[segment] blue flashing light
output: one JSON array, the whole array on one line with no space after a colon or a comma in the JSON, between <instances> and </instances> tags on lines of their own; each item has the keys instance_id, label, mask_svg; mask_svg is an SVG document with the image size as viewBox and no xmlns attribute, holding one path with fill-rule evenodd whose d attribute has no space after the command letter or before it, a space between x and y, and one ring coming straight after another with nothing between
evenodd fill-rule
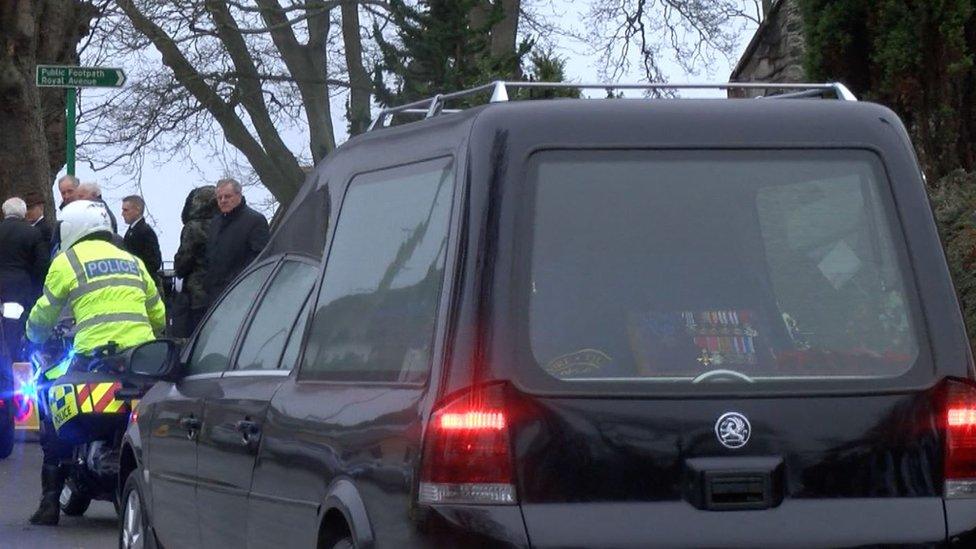
<instances>
[{"instance_id":1,"label":"blue flashing light","mask_svg":"<svg viewBox=\"0 0 976 549\"><path fill-rule=\"evenodd\" d=\"M16 393L26 398L32 400L37 400L37 381L32 379L26 383L20 386L20 388Z\"/></svg>"},{"instance_id":2,"label":"blue flashing light","mask_svg":"<svg viewBox=\"0 0 976 549\"><path fill-rule=\"evenodd\" d=\"M17 389L16 393L20 395L29 400L36 401L38 394L37 384L35 379L31 379L23 384Z\"/></svg>"},{"instance_id":3,"label":"blue flashing light","mask_svg":"<svg viewBox=\"0 0 976 549\"><path fill-rule=\"evenodd\" d=\"M70 365L76 355L76 353L73 347L69 347L64 357L53 366L44 369L44 359L43 354L39 351L35 351L31 353L29 359L32 365L33 373L31 379L21 385L15 389L15 394L20 395L25 399L37 403L41 393L40 387L42 383L43 376L45 372L63 366Z\"/></svg>"},{"instance_id":4,"label":"blue flashing light","mask_svg":"<svg viewBox=\"0 0 976 549\"><path fill-rule=\"evenodd\" d=\"M76 355L75 349L73 347L69 347L65 356L63 360L58 363L58 367L65 364L69 364L72 362Z\"/></svg>"}]
</instances>

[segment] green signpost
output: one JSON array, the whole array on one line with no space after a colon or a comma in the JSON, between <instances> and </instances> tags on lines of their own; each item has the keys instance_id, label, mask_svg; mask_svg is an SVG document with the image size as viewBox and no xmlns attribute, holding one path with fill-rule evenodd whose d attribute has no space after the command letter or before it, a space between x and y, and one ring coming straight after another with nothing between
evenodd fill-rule
<instances>
[{"instance_id":1,"label":"green signpost","mask_svg":"<svg viewBox=\"0 0 976 549\"><path fill-rule=\"evenodd\" d=\"M114 88L121 87L126 81L125 72L120 68L38 65L36 69L36 86L41 87L50 87L67 88L66 107L66 147L67 175L75 175L75 157L76 141L75 136L77 89L84 87L105 87Z\"/></svg>"}]
</instances>

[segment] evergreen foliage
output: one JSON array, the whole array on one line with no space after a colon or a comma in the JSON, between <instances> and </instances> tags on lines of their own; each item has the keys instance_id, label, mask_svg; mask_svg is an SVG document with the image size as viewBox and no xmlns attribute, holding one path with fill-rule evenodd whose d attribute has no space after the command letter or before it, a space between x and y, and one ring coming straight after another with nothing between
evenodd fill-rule
<instances>
[{"instance_id":1,"label":"evergreen foliage","mask_svg":"<svg viewBox=\"0 0 976 549\"><path fill-rule=\"evenodd\" d=\"M976 343L976 174L955 170L935 184L931 190L930 197L956 290L959 297L968 329L971 343Z\"/></svg>"},{"instance_id":2,"label":"evergreen foliage","mask_svg":"<svg viewBox=\"0 0 976 549\"><path fill-rule=\"evenodd\" d=\"M932 182L959 167L972 171L976 168L976 112L972 107L976 96L976 71L973 66L976 49L976 19L972 0L798 0L803 14L807 44L807 76L813 80L837 80L845 82L860 97L888 105L906 122L921 161Z\"/></svg>"},{"instance_id":3,"label":"evergreen foliage","mask_svg":"<svg viewBox=\"0 0 976 549\"><path fill-rule=\"evenodd\" d=\"M566 61L550 50L542 51L532 51L529 56L529 66L527 72L527 80L531 82L564 82L568 80L565 73ZM527 99L581 98L581 90L574 88L562 88L538 89L529 88L522 90L520 97Z\"/></svg>"},{"instance_id":4,"label":"evergreen foliage","mask_svg":"<svg viewBox=\"0 0 976 549\"><path fill-rule=\"evenodd\" d=\"M928 190L950 268L968 326L971 342L976 343L976 172L976 70L973 65L976 52L976 13L973 0L798 0L803 14L807 44L807 76L812 80L837 80L847 83L859 97L889 106L905 121L930 184Z\"/></svg>"},{"instance_id":5,"label":"evergreen foliage","mask_svg":"<svg viewBox=\"0 0 976 549\"><path fill-rule=\"evenodd\" d=\"M403 0L390 0L390 16L397 30L399 43L392 43L383 39L379 29L375 29L383 59L374 74L377 102L384 106L394 106L430 97L439 93L447 93L477 86L495 80L519 77L522 60L533 45L525 40L513 51L500 55L492 55L490 45L490 33L492 28L503 16L500 3L487 3L483 0L422 0L415 6L410 6Z\"/></svg>"}]
</instances>

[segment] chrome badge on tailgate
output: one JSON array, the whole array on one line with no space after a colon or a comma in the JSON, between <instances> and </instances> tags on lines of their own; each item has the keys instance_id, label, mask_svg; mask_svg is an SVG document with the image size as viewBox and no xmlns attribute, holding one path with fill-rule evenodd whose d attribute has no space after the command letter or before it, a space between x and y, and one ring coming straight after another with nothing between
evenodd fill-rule
<instances>
[{"instance_id":1,"label":"chrome badge on tailgate","mask_svg":"<svg viewBox=\"0 0 976 549\"><path fill-rule=\"evenodd\" d=\"M731 449L737 449L746 445L751 435L751 426L748 420L743 414L736 412L728 412L719 417L715 425L715 433L720 443L724 446Z\"/></svg>"}]
</instances>

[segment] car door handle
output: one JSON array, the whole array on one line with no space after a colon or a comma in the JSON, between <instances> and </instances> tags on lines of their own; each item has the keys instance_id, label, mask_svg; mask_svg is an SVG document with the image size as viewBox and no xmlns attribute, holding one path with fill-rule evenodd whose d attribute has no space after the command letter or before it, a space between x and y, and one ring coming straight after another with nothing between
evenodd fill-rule
<instances>
[{"instance_id":1,"label":"car door handle","mask_svg":"<svg viewBox=\"0 0 976 549\"><path fill-rule=\"evenodd\" d=\"M236 430L242 434L242 445L249 446L259 439L260 430L259 424L249 419L245 419L237 422L235 425Z\"/></svg>"}]
</instances>

